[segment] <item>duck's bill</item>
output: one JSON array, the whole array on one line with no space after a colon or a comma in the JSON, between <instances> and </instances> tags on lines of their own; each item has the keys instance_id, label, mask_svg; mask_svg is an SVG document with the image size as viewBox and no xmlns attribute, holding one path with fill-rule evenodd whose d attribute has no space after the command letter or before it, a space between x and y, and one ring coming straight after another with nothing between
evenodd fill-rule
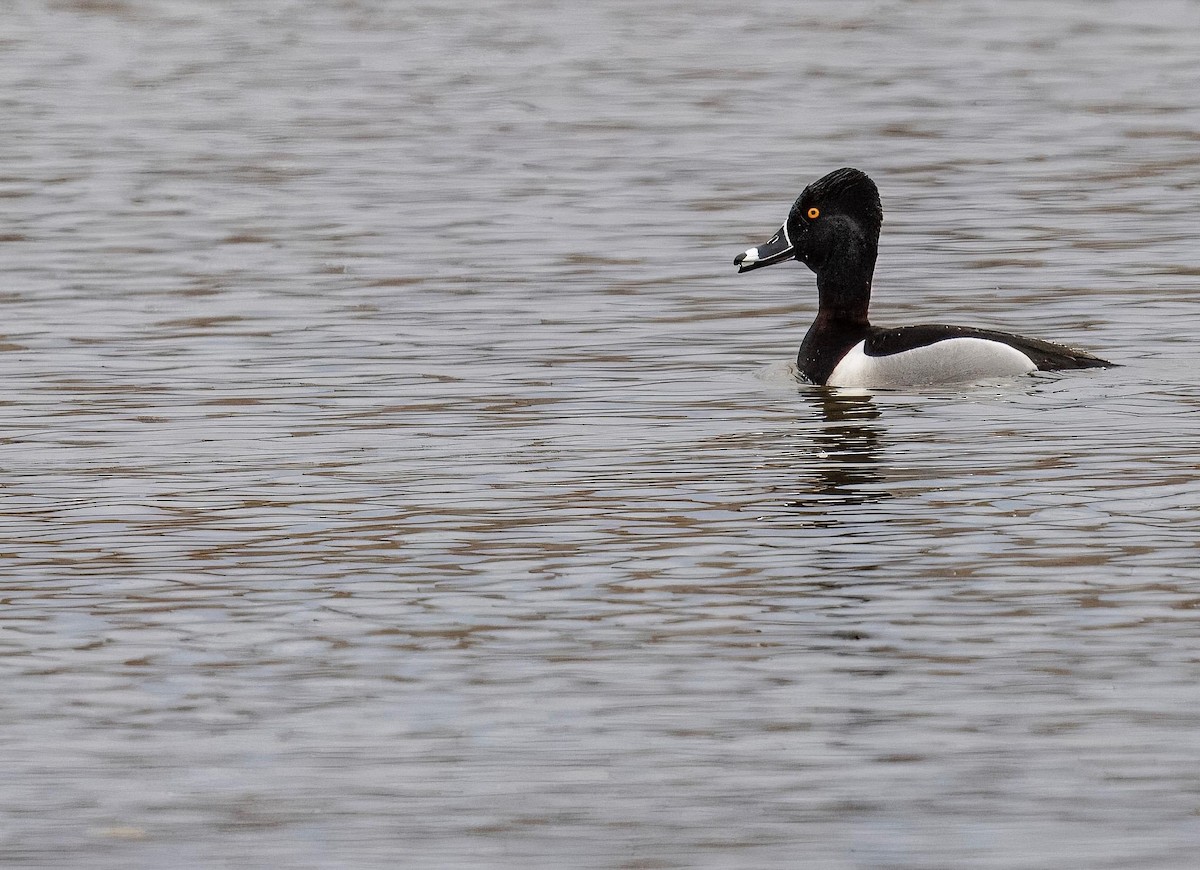
<instances>
[{"instance_id":1,"label":"duck's bill","mask_svg":"<svg viewBox=\"0 0 1200 870\"><path fill-rule=\"evenodd\" d=\"M738 266L739 273L748 271L766 266L786 260L794 256L795 250L789 238L785 224L772 238L762 245L750 249L735 257L734 263Z\"/></svg>"}]
</instances>

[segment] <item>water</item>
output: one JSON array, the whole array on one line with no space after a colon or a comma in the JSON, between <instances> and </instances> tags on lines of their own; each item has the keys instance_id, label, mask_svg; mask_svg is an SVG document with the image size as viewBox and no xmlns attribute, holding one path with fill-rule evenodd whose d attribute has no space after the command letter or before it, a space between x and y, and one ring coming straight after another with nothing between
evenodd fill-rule
<instances>
[{"instance_id":1,"label":"water","mask_svg":"<svg viewBox=\"0 0 1200 870\"><path fill-rule=\"evenodd\" d=\"M2 242L0 612L5 701L0 716L0 862L9 867L1034 868L1191 868L1200 842L1200 659L1195 216L1200 174L1196 3L514 2L27 0L6 13L0 44ZM811 276L797 264L736 276L731 257L775 231L802 185L841 165L860 166L880 182L886 214L874 310L877 323L947 321L1010 329L1089 348L1122 368L961 388L853 396L797 385L787 369L816 303Z\"/></svg>"}]
</instances>

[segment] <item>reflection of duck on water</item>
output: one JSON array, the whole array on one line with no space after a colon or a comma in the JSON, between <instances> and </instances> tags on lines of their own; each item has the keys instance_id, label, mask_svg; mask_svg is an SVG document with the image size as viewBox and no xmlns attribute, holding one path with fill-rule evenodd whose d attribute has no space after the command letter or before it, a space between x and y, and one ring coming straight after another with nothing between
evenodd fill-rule
<instances>
[{"instance_id":1,"label":"reflection of duck on water","mask_svg":"<svg viewBox=\"0 0 1200 870\"><path fill-rule=\"evenodd\" d=\"M870 395L823 389L806 389L801 393L817 413L820 426L811 430L813 446L821 452L812 469L818 474L809 495L788 503L788 507L807 507L830 504L859 504L888 498L890 494L877 490L865 490L861 488L882 481L878 455L881 445L882 429L873 423L882 415Z\"/></svg>"}]
</instances>

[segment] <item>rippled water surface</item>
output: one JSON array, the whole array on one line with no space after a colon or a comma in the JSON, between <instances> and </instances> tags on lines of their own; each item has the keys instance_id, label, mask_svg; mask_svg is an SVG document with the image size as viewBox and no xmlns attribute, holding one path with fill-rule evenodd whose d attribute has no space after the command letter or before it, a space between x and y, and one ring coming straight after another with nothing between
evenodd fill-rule
<instances>
[{"instance_id":1,"label":"rippled water surface","mask_svg":"<svg viewBox=\"0 0 1200 870\"><path fill-rule=\"evenodd\" d=\"M1200 244L1200 3L518 1L405 3L382 0L16 0L0 33L0 378L0 674L0 865L17 868L1017 868L1193 868L1200 843L1200 373ZM881 184L886 215L873 310L878 323L969 322L1076 344L1123 364L1112 370L916 392L849 394L798 385L788 366L816 304L812 276L797 264L736 276L731 257L775 231L802 185L843 164L862 167Z\"/></svg>"}]
</instances>

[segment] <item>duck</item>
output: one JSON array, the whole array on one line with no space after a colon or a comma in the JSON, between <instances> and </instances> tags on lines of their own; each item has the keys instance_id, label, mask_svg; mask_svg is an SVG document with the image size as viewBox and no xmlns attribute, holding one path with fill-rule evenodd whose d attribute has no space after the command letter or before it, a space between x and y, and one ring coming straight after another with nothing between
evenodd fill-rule
<instances>
[{"instance_id":1,"label":"duck","mask_svg":"<svg viewBox=\"0 0 1200 870\"><path fill-rule=\"evenodd\" d=\"M767 241L736 256L734 262L740 273L795 259L817 274L818 311L797 353L798 374L812 384L836 387L892 388L987 381L1015 377L1035 372L1112 367L1111 363L1092 354L1056 343L985 328L932 324L886 328L871 325L868 312L883 214L878 188L868 175L855 168L839 168L807 186L793 204L782 227Z\"/></svg>"}]
</instances>

